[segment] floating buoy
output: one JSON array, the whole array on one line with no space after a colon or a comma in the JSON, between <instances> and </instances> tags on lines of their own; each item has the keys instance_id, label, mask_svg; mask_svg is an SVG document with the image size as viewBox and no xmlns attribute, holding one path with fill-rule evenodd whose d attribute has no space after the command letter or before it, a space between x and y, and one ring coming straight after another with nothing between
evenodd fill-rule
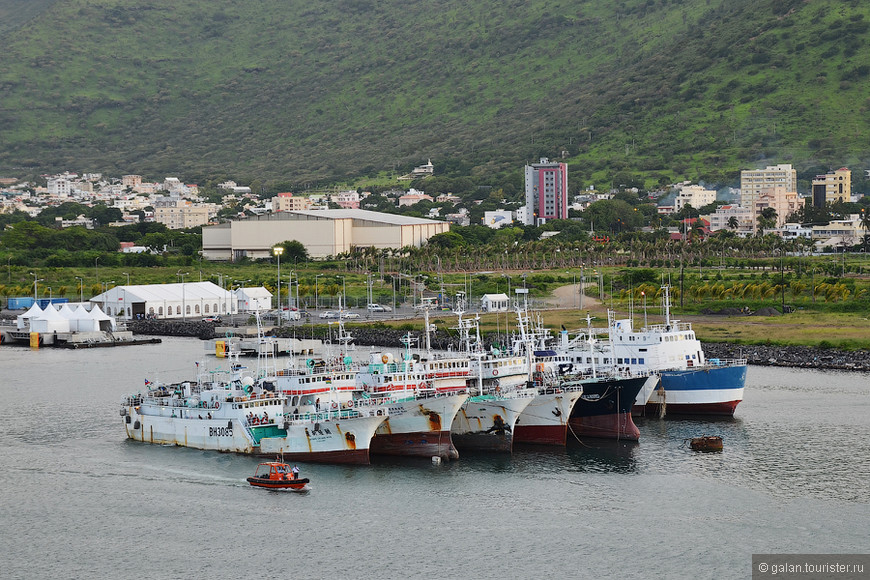
<instances>
[{"instance_id":1,"label":"floating buoy","mask_svg":"<svg viewBox=\"0 0 870 580\"><path fill-rule=\"evenodd\" d=\"M435 465L440 465L442 460L440 456L434 456L430 459L432 459L432 464Z\"/></svg>"},{"instance_id":2,"label":"floating buoy","mask_svg":"<svg viewBox=\"0 0 870 580\"><path fill-rule=\"evenodd\" d=\"M690 439L690 448L695 451L710 452L723 451L723 438L720 436L703 436Z\"/></svg>"}]
</instances>

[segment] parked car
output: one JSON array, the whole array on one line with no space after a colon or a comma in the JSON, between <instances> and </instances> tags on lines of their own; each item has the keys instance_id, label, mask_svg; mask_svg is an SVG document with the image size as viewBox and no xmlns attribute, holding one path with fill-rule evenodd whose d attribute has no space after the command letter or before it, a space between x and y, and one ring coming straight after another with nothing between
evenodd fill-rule
<instances>
[{"instance_id":1,"label":"parked car","mask_svg":"<svg viewBox=\"0 0 870 580\"><path fill-rule=\"evenodd\" d=\"M333 319L338 318L338 313L333 311L324 311L320 313L319 318L324 319Z\"/></svg>"},{"instance_id":2,"label":"parked car","mask_svg":"<svg viewBox=\"0 0 870 580\"><path fill-rule=\"evenodd\" d=\"M221 317L219 316L206 316L208 317L203 317L202 320L204 322L221 323L222 321Z\"/></svg>"},{"instance_id":3,"label":"parked car","mask_svg":"<svg viewBox=\"0 0 870 580\"><path fill-rule=\"evenodd\" d=\"M389 312L393 310L390 306L386 306L375 303L371 304L367 304L367 308L369 312Z\"/></svg>"}]
</instances>

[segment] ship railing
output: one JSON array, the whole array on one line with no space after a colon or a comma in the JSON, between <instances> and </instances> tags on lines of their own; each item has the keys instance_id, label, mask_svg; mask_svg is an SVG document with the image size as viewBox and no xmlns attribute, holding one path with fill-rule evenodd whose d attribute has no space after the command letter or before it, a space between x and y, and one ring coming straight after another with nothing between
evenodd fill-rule
<instances>
[{"instance_id":1,"label":"ship railing","mask_svg":"<svg viewBox=\"0 0 870 580\"><path fill-rule=\"evenodd\" d=\"M143 399L142 395L136 394L138 395L134 395L126 397L122 400L122 405L130 407L131 406L139 406L143 403Z\"/></svg>"},{"instance_id":2,"label":"ship railing","mask_svg":"<svg viewBox=\"0 0 870 580\"><path fill-rule=\"evenodd\" d=\"M355 408L350 408L316 412L290 413L283 414L283 421L278 421L287 424L300 424L329 422L366 416L385 415L388 413L386 406Z\"/></svg>"},{"instance_id":3,"label":"ship railing","mask_svg":"<svg viewBox=\"0 0 870 580\"><path fill-rule=\"evenodd\" d=\"M649 332L673 332L692 331L692 324L688 322L671 322L671 324L654 324L642 327L642 330Z\"/></svg>"},{"instance_id":4,"label":"ship railing","mask_svg":"<svg viewBox=\"0 0 870 580\"><path fill-rule=\"evenodd\" d=\"M708 366L720 366L724 367L731 366L746 366L747 362L746 358L731 359L715 358L709 358L705 360Z\"/></svg>"}]
</instances>

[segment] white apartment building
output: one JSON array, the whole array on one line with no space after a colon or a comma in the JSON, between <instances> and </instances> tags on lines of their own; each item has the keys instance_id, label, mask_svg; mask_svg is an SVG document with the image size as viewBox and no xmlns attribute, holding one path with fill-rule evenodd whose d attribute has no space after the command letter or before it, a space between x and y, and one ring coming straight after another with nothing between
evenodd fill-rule
<instances>
[{"instance_id":1,"label":"white apartment building","mask_svg":"<svg viewBox=\"0 0 870 580\"><path fill-rule=\"evenodd\" d=\"M687 205L691 205L694 209L699 209L716 201L717 192L714 190L707 189L699 185L678 185L679 192L674 201L674 211L678 212Z\"/></svg>"},{"instance_id":2,"label":"white apartment building","mask_svg":"<svg viewBox=\"0 0 870 580\"><path fill-rule=\"evenodd\" d=\"M709 222L709 228L711 232L722 230L731 230L729 223L733 216L737 221L738 226L735 232L742 236L751 235L755 230L755 217L754 213L751 209L742 207L738 205L726 205L718 207L715 213L700 216Z\"/></svg>"},{"instance_id":3,"label":"white apartment building","mask_svg":"<svg viewBox=\"0 0 870 580\"><path fill-rule=\"evenodd\" d=\"M797 180L796 171L789 163L773 166L769 166L764 169L741 171L741 188L740 206L748 208L754 208L757 201L763 194L770 192L776 187L781 187L785 193L797 193Z\"/></svg>"}]
</instances>

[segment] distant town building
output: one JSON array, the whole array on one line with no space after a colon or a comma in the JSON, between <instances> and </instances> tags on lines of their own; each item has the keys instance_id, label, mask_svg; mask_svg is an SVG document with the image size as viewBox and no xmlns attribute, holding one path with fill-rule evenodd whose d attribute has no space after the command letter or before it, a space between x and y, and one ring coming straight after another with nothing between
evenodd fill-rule
<instances>
[{"instance_id":1,"label":"distant town building","mask_svg":"<svg viewBox=\"0 0 870 580\"><path fill-rule=\"evenodd\" d=\"M94 220L90 218L86 218L84 215L80 215L76 218L71 220L64 219L59 216L55 218L56 225L62 228L74 227L75 226L85 227L87 229L94 229Z\"/></svg>"},{"instance_id":2,"label":"distant town building","mask_svg":"<svg viewBox=\"0 0 870 580\"><path fill-rule=\"evenodd\" d=\"M786 191L784 186L778 185L766 190L755 202L754 211L755 224L757 228L757 219L765 208L773 208L776 212L776 227L778 228L785 224L788 218L792 213L796 212L799 206L798 197L796 192Z\"/></svg>"},{"instance_id":3,"label":"distant town building","mask_svg":"<svg viewBox=\"0 0 870 580\"><path fill-rule=\"evenodd\" d=\"M551 219L568 219L567 180L567 167L566 163L551 162L546 158L541 158L538 163L525 166L525 196L527 211L524 224L529 225L540 225Z\"/></svg>"},{"instance_id":4,"label":"distant town building","mask_svg":"<svg viewBox=\"0 0 870 580\"><path fill-rule=\"evenodd\" d=\"M122 178L122 186L125 188L129 188L133 191L137 191L139 186L142 184L142 177L139 175L134 175L124 175Z\"/></svg>"},{"instance_id":5,"label":"distant town building","mask_svg":"<svg viewBox=\"0 0 870 580\"><path fill-rule=\"evenodd\" d=\"M408 193L403 195L398 198L398 207L413 205L421 201L434 201L434 199L430 196L421 191L411 188Z\"/></svg>"},{"instance_id":6,"label":"distant town building","mask_svg":"<svg viewBox=\"0 0 870 580\"><path fill-rule=\"evenodd\" d=\"M197 204L184 200L163 200L154 202L154 221L161 223L172 229L189 228L204 225L217 215L218 208L217 204Z\"/></svg>"},{"instance_id":7,"label":"distant town building","mask_svg":"<svg viewBox=\"0 0 870 580\"><path fill-rule=\"evenodd\" d=\"M816 176L812 181L812 205L816 208L823 208L828 204L839 201L848 203L851 199L851 172L847 167L843 167L835 171L831 171L826 174Z\"/></svg>"},{"instance_id":8,"label":"distant town building","mask_svg":"<svg viewBox=\"0 0 870 580\"><path fill-rule=\"evenodd\" d=\"M770 192L776 187L780 187L786 193L797 193L797 178L796 171L789 163L773 166L769 166L764 169L754 170L741 170L740 205L746 208L754 208L758 199L763 195Z\"/></svg>"},{"instance_id":9,"label":"distant town building","mask_svg":"<svg viewBox=\"0 0 870 580\"><path fill-rule=\"evenodd\" d=\"M311 201L309 197L294 196L292 193L286 192L277 194L276 196L272 198L272 212L279 212L308 210L311 206Z\"/></svg>"},{"instance_id":10,"label":"distant town building","mask_svg":"<svg viewBox=\"0 0 870 580\"><path fill-rule=\"evenodd\" d=\"M415 179L428 177L434 174L434 167L431 160L427 160L426 164L415 167L410 173L402 176L398 179L407 180L411 180Z\"/></svg>"},{"instance_id":11,"label":"distant town building","mask_svg":"<svg viewBox=\"0 0 870 580\"><path fill-rule=\"evenodd\" d=\"M690 205L695 209L699 209L716 201L717 192L714 190L707 189L699 185L690 185L686 184L677 186L679 191L674 201L674 211L679 213L686 205Z\"/></svg>"},{"instance_id":12,"label":"distant town building","mask_svg":"<svg viewBox=\"0 0 870 580\"><path fill-rule=\"evenodd\" d=\"M332 202L344 209L359 209L360 203L360 196L358 192L354 190L350 190L346 191L342 191L332 196Z\"/></svg>"},{"instance_id":13,"label":"distant town building","mask_svg":"<svg viewBox=\"0 0 870 580\"><path fill-rule=\"evenodd\" d=\"M702 216L701 217L708 221L710 231L713 232L721 230L730 230L742 236L751 235L755 230L755 215L753 210L736 205L725 205L717 208L716 212ZM732 217L736 220L737 228L731 228Z\"/></svg>"}]
</instances>

